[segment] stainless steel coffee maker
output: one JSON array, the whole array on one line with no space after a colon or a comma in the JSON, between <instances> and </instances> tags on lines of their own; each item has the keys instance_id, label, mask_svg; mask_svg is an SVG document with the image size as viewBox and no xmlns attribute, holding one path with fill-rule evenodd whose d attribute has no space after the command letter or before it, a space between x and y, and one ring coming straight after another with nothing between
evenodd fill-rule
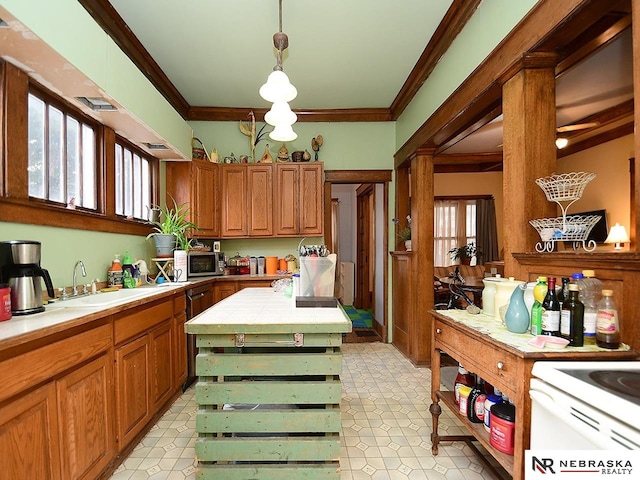
<instances>
[{"instance_id":1,"label":"stainless steel coffee maker","mask_svg":"<svg viewBox=\"0 0 640 480\"><path fill-rule=\"evenodd\" d=\"M11 290L11 307L13 315L25 315L44 311L41 280L44 279L49 297L53 298L55 294L52 282L48 271L40 267L41 251L41 243L36 241L4 241L0 242L0 283L7 283Z\"/></svg>"}]
</instances>

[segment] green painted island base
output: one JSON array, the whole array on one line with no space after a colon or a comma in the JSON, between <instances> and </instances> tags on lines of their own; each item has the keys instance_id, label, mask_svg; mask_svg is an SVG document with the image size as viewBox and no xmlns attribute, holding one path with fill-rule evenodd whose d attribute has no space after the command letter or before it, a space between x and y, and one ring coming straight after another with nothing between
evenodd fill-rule
<instances>
[{"instance_id":1,"label":"green painted island base","mask_svg":"<svg viewBox=\"0 0 640 480\"><path fill-rule=\"evenodd\" d=\"M199 407L195 422L198 435L195 447L197 461L196 480L340 479L341 386L340 375L342 371L342 334L351 329L349 321L340 308L295 308L289 303L268 304L271 300L281 302L281 298L264 291L262 298L242 291L208 310L187 324L186 331L196 335L198 350L195 369L200 379L196 385L196 401ZM255 316L250 305L271 305L264 312ZM246 308L244 312L229 308L234 306Z\"/></svg>"}]
</instances>

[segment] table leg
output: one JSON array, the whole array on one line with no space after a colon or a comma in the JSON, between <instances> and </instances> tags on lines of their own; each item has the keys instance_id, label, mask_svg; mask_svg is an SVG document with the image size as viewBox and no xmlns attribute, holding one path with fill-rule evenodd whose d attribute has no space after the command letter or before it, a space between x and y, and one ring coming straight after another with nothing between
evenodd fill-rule
<instances>
[{"instance_id":1,"label":"table leg","mask_svg":"<svg viewBox=\"0 0 640 480\"><path fill-rule=\"evenodd\" d=\"M432 455L438 455L438 446L439 442L438 427L439 417L441 413L441 408L439 404L439 399L437 393L440 390L441 376L440 368L441 364L441 352L438 350L433 350L431 357L431 389L432 403L429 408L429 410L432 416L432 432L431 436L432 446ZM436 339L432 338L432 342Z\"/></svg>"},{"instance_id":2,"label":"table leg","mask_svg":"<svg viewBox=\"0 0 640 480\"><path fill-rule=\"evenodd\" d=\"M438 424L439 416L441 413L441 406L437 403L432 403L429 408L429 410L432 415L432 429L433 431L431 435L432 447L432 453L434 456L439 454L438 453L439 438L438 433Z\"/></svg>"}]
</instances>

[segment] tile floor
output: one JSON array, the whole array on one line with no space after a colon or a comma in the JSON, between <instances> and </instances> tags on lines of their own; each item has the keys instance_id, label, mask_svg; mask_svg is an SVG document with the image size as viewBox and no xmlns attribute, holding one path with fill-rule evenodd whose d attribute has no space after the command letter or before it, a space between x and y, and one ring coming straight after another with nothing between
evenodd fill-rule
<instances>
[{"instance_id":1,"label":"tile floor","mask_svg":"<svg viewBox=\"0 0 640 480\"><path fill-rule=\"evenodd\" d=\"M417 480L421 479L474 480L495 478L468 446L460 442L439 445L440 454L434 458L431 453L431 416L428 411L430 403L430 369L416 368L391 345L377 342L344 344L343 393L341 405L342 419L341 480ZM172 480L195 479L194 454L196 406L194 402L194 390L192 386L179 398L111 477L114 480L130 480L147 479ZM466 433L455 418L444 406L440 421L441 432L455 435Z\"/></svg>"}]
</instances>

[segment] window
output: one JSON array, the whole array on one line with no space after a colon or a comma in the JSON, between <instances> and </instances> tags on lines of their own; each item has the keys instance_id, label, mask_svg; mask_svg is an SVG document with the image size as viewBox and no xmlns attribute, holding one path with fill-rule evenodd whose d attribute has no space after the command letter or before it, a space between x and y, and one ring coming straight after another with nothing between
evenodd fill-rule
<instances>
[{"instance_id":1,"label":"window","mask_svg":"<svg viewBox=\"0 0 640 480\"><path fill-rule=\"evenodd\" d=\"M143 152L127 144L119 138L115 145L115 193L116 215L142 220L148 220L148 209L153 205L152 170L152 160L144 155Z\"/></svg>"},{"instance_id":2,"label":"window","mask_svg":"<svg viewBox=\"0 0 640 480\"><path fill-rule=\"evenodd\" d=\"M436 200L434 204L434 265L441 266L447 266L453 263L448 253L450 249L476 241L477 232L476 225L476 199L464 200L450 199L452 200Z\"/></svg>"},{"instance_id":3,"label":"window","mask_svg":"<svg viewBox=\"0 0 640 480\"><path fill-rule=\"evenodd\" d=\"M55 105L33 93L28 94L28 190L30 197L46 200L51 202L93 210L97 210L97 181L96 134L95 127L84 121L81 116L59 105Z\"/></svg>"}]
</instances>

